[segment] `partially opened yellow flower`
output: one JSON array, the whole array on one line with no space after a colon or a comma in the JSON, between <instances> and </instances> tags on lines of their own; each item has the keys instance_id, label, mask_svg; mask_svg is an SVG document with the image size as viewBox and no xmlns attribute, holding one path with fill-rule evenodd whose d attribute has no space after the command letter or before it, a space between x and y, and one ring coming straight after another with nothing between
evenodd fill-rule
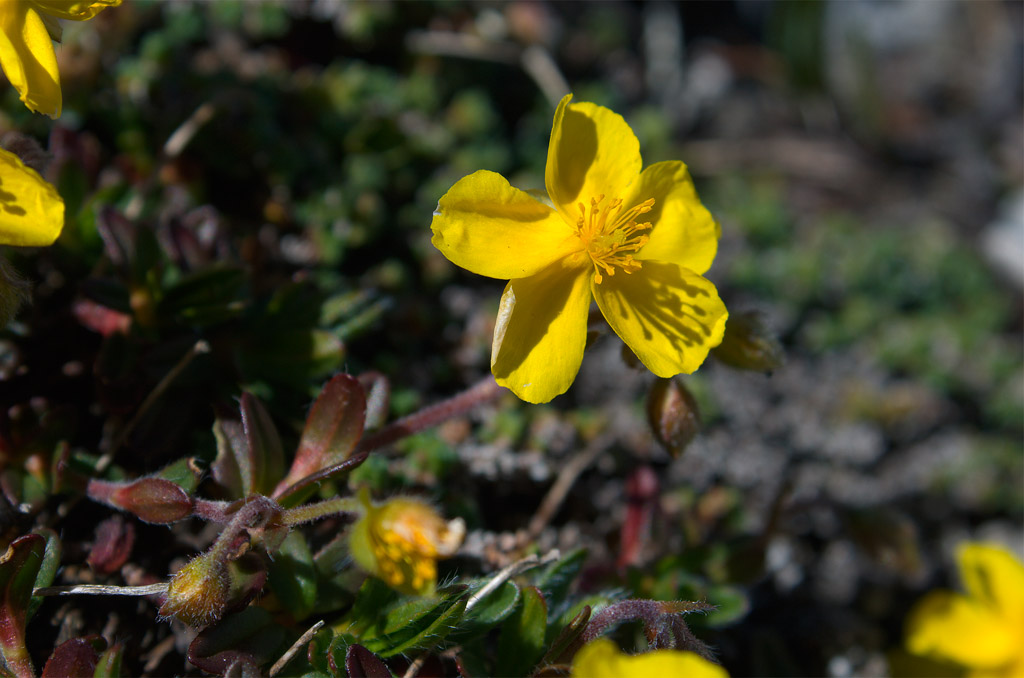
<instances>
[{"instance_id":1,"label":"partially opened yellow flower","mask_svg":"<svg viewBox=\"0 0 1024 678\"><path fill-rule=\"evenodd\" d=\"M621 652L615 643L607 638L598 638L581 648L574 657L570 675L574 678L650 678L654 677L675 678L728 678L728 673L720 666L692 652L664 649L631 656Z\"/></svg>"},{"instance_id":2,"label":"partially opened yellow flower","mask_svg":"<svg viewBox=\"0 0 1024 678\"><path fill-rule=\"evenodd\" d=\"M531 403L546 402L569 389L582 362L591 300L595 298L604 318L649 370L662 378L695 371L704 361L709 350L722 341L727 312L713 284L703 277L716 255L719 227L697 197L685 164L675 161L657 163L641 172L642 161L636 136L620 115L591 103L572 103L568 94L555 111L545 175L548 202L511 186L500 174L482 170L461 179L440 200L432 222L433 243L450 261L479 275L510 280L502 297L492 345L491 368L497 382Z\"/></svg>"},{"instance_id":3,"label":"partially opened yellow flower","mask_svg":"<svg viewBox=\"0 0 1024 678\"><path fill-rule=\"evenodd\" d=\"M436 585L436 560L454 555L461 544L465 533L465 523L459 518L447 522L429 505L413 498L399 497L375 506L370 500L369 494L364 488L358 496L366 512L352 527L349 537L350 552L356 562L366 571L380 578L391 587L401 592L418 595L431 595Z\"/></svg>"},{"instance_id":4,"label":"partially opened yellow flower","mask_svg":"<svg viewBox=\"0 0 1024 678\"><path fill-rule=\"evenodd\" d=\"M29 109L55 118L61 114L62 100L57 63L52 41L61 39L61 28L58 20L63 18L79 21L90 19L106 7L119 5L121 0L82 1L78 0L0 0L0 65L22 100Z\"/></svg>"},{"instance_id":5,"label":"partially opened yellow flower","mask_svg":"<svg viewBox=\"0 0 1024 678\"><path fill-rule=\"evenodd\" d=\"M0 245L29 246L46 246L52 244L60 234L64 223L64 203L54 187L43 179L36 171L24 165L18 157L9 151L0 149Z\"/></svg>"},{"instance_id":6,"label":"partially opened yellow flower","mask_svg":"<svg viewBox=\"0 0 1024 678\"><path fill-rule=\"evenodd\" d=\"M910 653L957 664L968 669L968 676L1018 678L1024 675L1024 565L1002 547L978 543L968 543L960 546L956 557L966 594L949 591L933 591L919 601L907 619L906 646Z\"/></svg>"}]
</instances>

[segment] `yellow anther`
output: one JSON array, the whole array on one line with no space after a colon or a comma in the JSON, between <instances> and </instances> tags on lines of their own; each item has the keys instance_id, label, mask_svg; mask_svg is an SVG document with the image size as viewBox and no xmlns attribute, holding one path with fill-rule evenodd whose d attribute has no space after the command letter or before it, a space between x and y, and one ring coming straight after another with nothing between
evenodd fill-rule
<instances>
[{"instance_id":1,"label":"yellow anther","mask_svg":"<svg viewBox=\"0 0 1024 678\"><path fill-rule=\"evenodd\" d=\"M629 274L640 269L642 264L633 257L649 240L648 230L652 227L649 222L638 223L636 219L641 215L650 212L656 200L649 199L621 212L623 201L618 198L611 199L604 210L599 209L606 196L602 195L590 200L591 205L589 213L582 202L578 203L580 214L576 226L576 232L592 261L595 270L594 279L597 284L601 284L605 275L612 276L618 268Z\"/></svg>"}]
</instances>

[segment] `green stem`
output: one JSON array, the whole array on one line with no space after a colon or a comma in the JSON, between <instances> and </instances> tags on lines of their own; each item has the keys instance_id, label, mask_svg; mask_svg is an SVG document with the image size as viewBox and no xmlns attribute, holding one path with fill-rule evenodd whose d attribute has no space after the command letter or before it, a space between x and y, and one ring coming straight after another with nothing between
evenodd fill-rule
<instances>
[{"instance_id":1,"label":"green stem","mask_svg":"<svg viewBox=\"0 0 1024 678\"><path fill-rule=\"evenodd\" d=\"M362 505L355 497L337 497L332 499L285 510L280 519L281 525L292 526L313 521L326 516L340 513L361 514L363 510Z\"/></svg>"}]
</instances>

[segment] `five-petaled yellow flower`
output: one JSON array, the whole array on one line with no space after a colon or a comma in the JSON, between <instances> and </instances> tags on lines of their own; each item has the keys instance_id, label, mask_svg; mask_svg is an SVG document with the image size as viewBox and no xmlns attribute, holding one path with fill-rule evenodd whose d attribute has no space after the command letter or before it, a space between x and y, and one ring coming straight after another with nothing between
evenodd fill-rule
<instances>
[{"instance_id":1,"label":"five-petaled yellow flower","mask_svg":"<svg viewBox=\"0 0 1024 678\"><path fill-rule=\"evenodd\" d=\"M713 284L702 276L714 259L720 233L718 225L698 199L685 165L680 161L659 162L643 170L638 140L620 115L593 103L571 103L569 94L556 107L544 178L550 204L512 186L500 174L482 170L461 179L441 198L432 222L433 243L450 261L479 275L510 280L502 296L492 344L491 369L498 382L531 403L546 402L567 390L578 372L585 349L589 308L593 297L609 325L651 371L662 378L695 371L722 338L728 313Z\"/></svg>"},{"instance_id":2,"label":"five-petaled yellow flower","mask_svg":"<svg viewBox=\"0 0 1024 678\"><path fill-rule=\"evenodd\" d=\"M29 246L46 246L52 244L61 232L64 222L64 203L54 187L43 179L36 171L24 165L16 155L0 148L0 245Z\"/></svg>"},{"instance_id":3,"label":"five-petaled yellow flower","mask_svg":"<svg viewBox=\"0 0 1024 678\"><path fill-rule=\"evenodd\" d=\"M574 657L570 675L574 678L641 678L660 677L699 678L729 678L724 668L705 659L693 652L665 649L632 656L622 653L614 642L607 638L599 638L584 646Z\"/></svg>"},{"instance_id":4,"label":"five-petaled yellow flower","mask_svg":"<svg viewBox=\"0 0 1024 678\"><path fill-rule=\"evenodd\" d=\"M380 578L391 587L401 592L418 595L431 595L436 585L436 560L454 555L461 544L465 533L465 523L459 518L447 522L429 505L416 499L404 497L395 498L378 505L372 504L367 491L363 490L358 496L366 512L353 526L349 536L350 552L356 562L366 571Z\"/></svg>"},{"instance_id":5,"label":"five-petaled yellow flower","mask_svg":"<svg viewBox=\"0 0 1024 678\"><path fill-rule=\"evenodd\" d=\"M81 21L91 18L107 7L119 5L121 0L84 1L80 0L0 0L0 65L22 100L29 109L56 118L61 114L62 100L57 63L52 41L61 38L60 18Z\"/></svg>"},{"instance_id":6,"label":"five-petaled yellow flower","mask_svg":"<svg viewBox=\"0 0 1024 678\"><path fill-rule=\"evenodd\" d=\"M1003 547L978 543L969 543L959 546L957 557L961 577L966 594L949 591L933 591L919 601L907 620L906 647L909 652L936 660L952 662L966 668L968 676L1016 678L1024 676L1024 565Z\"/></svg>"}]
</instances>

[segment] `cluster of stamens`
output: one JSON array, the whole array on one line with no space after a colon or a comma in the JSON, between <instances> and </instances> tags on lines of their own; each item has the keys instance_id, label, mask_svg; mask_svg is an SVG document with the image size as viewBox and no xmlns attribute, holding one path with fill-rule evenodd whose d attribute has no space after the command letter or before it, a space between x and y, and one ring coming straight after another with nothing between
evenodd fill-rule
<instances>
[{"instance_id":1,"label":"cluster of stamens","mask_svg":"<svg viewBox=\"0 0 1024 678\"><path fill-rule=\"evenodd\" d=\"M653 198L621 211L622 199L611 199L606 207L600 208L605 196L601 195L596 198L591 198L589 215L584 203L578 203L580 213L576 225L576 233L583 243L595 267L595 283L600 284L603 280L603 273L613 276L617 267L629 274L641 268L641 263L633 257L650 239L648 232L652 226L650 222L637 222L637 217L651 211L655 201Z\"/></svg>"}]
</instances>

